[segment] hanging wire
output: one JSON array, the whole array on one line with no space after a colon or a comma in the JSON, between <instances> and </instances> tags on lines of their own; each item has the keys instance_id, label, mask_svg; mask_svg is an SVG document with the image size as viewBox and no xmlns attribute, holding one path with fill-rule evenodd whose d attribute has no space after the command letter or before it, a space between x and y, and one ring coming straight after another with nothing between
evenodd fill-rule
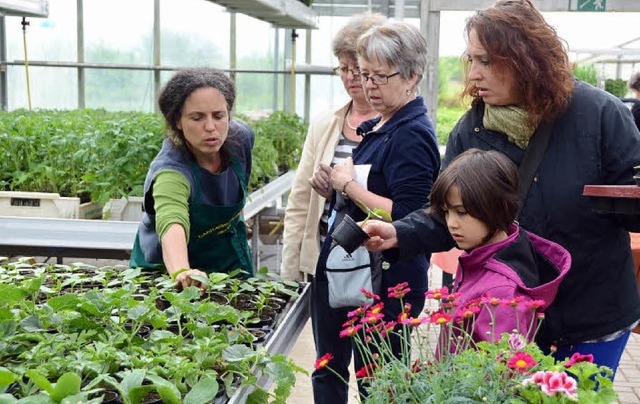
<instances>
[{"instance_id":1,"label":"hanging wire","mask_svg":"<svg viewBox=\"0 0 640 404\"><path fill-rule=\"evenodd\" d=\"M22 17L22 22L23 37L24 53L25 66L26 80L26 84L29 110L32 110L30 90L29 69L28 64L27 48L26 31L26 27L30 23L26 21L26 17Z\"/></svg>"}]
</instances>

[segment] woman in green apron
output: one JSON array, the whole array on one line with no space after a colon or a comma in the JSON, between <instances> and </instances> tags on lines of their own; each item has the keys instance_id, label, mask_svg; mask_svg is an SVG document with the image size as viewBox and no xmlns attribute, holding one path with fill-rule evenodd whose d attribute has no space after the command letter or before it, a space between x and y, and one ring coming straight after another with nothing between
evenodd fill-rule
<instances>
[{"instance_id":1,"label":"woman in green apron","mask_svg":"<svg viewBox=\"0 0 640 404\"><path fill-rule=\"evenodd\" d=\"M158 103L166 122L167 129L161 150L152 162L145 181L143 206L144 212L134 244L130 263L132 267L162 268L175 278L181 288L199 284L191 275L204 275L211 272L229 272L240 269L246 277L253 274L253 267L242 210L246 201L246 188L251 172L251 155L255 136L249 126L230 118L235 99L234 83L223 71L207 68L181 70L169 80L160 94Z\"/></svg>"}]
</instances>

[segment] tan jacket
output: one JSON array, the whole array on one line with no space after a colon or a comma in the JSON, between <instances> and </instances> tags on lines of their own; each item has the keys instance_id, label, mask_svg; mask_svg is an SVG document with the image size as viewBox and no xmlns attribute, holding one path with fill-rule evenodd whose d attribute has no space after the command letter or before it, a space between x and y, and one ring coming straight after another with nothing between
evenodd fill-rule
<instances>
[{"instance_id":1,"label":"tan jacket","mask_svg":"<svg viewBox=\"0 0 640 404\"><path fill-rule=\"evenodd\" d=\"M322 215L326 199L313 190L307 180L312 177L321 162L328 164L332 161L342 128L346 112L349 104L335 111L325 111L314 118L310 124L297 171L287 202L285 214L281 274L286 279L299 281L304 280L304 274L315 274L316 266L320 251L319 222Z\"/></svg>"}]
</instances>

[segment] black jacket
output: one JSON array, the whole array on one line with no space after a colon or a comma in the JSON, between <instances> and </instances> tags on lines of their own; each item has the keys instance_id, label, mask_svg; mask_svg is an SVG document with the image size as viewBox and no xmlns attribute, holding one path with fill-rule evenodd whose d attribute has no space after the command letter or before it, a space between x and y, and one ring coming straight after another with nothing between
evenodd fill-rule
<instances>
[{"instance_id":1,"label":"black jacket","mask_svg":"<svg viewBox=\"0 0 640 404\"><path fill-rule=\"evenodd\" d=\"M555 242L566 248L572 255L572 268L561 285L546 325L539 336L541 342L557 344L587 341L611 334L633 324L640 316L640 302L633 258L630 247L629 231L640 232L640 217L636 215L599 214L594 212L591 199L582 195L584 184L633 184L633 167L640 164L640 135L629 110L620 100L583 82L577 81L569 108L556 119L548 147L541 161L519 219L519 223L524 229ZM505 135L487 130L482 125L484 103L480 103L467 112L452 131L447 145L443 168L457 155L470 148L501 151L519 165L525 152L507 140ZM448 250L453 244L444 224L417 211L400 221L394 223L398 236L400 257L426 251L432 252Z\"/></svg>"}]
</instances>

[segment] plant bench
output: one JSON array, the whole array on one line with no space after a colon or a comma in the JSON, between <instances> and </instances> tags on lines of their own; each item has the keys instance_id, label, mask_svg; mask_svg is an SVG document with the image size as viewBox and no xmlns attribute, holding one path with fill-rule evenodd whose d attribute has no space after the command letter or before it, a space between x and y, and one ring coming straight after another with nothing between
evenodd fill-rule
<instances>
[{"instance_id":1,"label":"plant bench","mask_svg":"<svg viewBox=\"0 0 640 404\"><path fill-rule=\"evenodd\" d=\"M16 217L8 217L0 216L0 255L14 256L19 255L57 257L58 263L62 263L62 257L119 259L129 260L139 223L135 221L119 221ZM291 188L295 174L295 171L289 171L263 187L249 195L244 211L245 219L259 216L260 212L274 205L279 198L284 198ZM257 238L253 238L252 245L255 267L259 267ZM259 234L259 220L254 220L254 234Z\"/></svg>"}]
</instances>

